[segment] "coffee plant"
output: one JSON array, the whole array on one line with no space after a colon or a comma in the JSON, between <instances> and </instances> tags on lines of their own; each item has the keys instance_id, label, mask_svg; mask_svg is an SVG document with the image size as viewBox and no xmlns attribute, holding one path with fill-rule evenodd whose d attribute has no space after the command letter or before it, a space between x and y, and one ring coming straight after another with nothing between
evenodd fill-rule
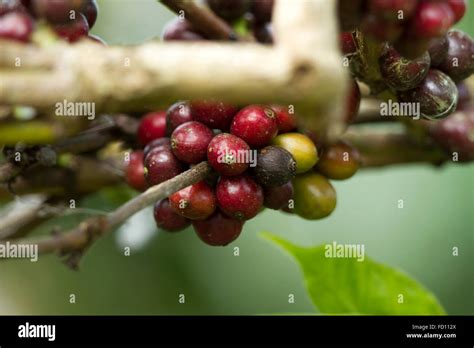
<instances>
[{"instance_id":1,"label":"coffee plant","mask_svg":"<svg viewBox=\"0 0 474 348\"><path fill-rule=\"evenodd\" d=\"M0 165L0 197L6 201L33 193L41 193L41 202L29 206L13 220L5 215L0 222L0 243L37 243L41 253L59 253L74 268L84 253L96 240L151 204L158 229L175 234L192 226L199 240L211 246L227 246L245 232L245 223L267 208L313 221L328 218L337 208L338 195L331 181L351 179L361 168L421 162L439 166L448 162L460 163L474 161L474 105L472 100L474 63L474 40L467 34L453 27L466 14L466 0L310 0L301 2L280 0L206 0L203 4L187 1L160 0L178 15L165 26L161 38L134 48L107 45L101 38L90 34L99 13L96 0L0 0L0 147L4 153ZM125 183L138 194L107 215L89 218L70 231L55 230L51 236L31 240L26 236L41 223L74 208L74 201L106 187ZM310 253L281 240L275 240L300 260L305 274L314 275L318 270L304 268ZM315 302L324 312L347 313L352 307L326 308L317 289L312 287ZM400 133L369 128L379 122L398 122L404 131ZM90 103L98 113L98 118L57 116L84 116L85 105ZM395 272L393 278L423 293L414 282ZM430 296L425 307L435 306L433 312L443 312ZM381 115L378 105L391 105L389 115ZM375 278L382 267L370 261ZM369 308L356 308L361 313L375 313ZM314 250L313 260L317 261L321 250ZM389 305L374 312L390 311Z\"/></svg>"}]
</instances>

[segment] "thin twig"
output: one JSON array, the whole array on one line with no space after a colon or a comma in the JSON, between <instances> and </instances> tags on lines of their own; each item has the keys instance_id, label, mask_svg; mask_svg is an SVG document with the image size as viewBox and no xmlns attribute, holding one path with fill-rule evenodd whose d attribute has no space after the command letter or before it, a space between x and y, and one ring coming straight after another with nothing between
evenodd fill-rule
<instances>
[{"instance_id":1,"label":"thin twig","mask_svg":"<svg viewBox=\"0 0 474 348\"><path fill-rule=\"evenodd\" d=\"M5 239L12 236L20 229L36 219L43 206L47 199L47 196L41 194L41 195L22 196L21 199L13 202L2 211L0 215L0 240Z\"/></svg>"},{"instance_id":2,"label":"thin twig","mask_svg":"<svg viewBox=\"0 0 474 348\"><path fill-rule=\"evenodd\" d=\"M76 228L64 233L56 233L52 236L40 239L27 239L16 241L11 241L9 245L16 244L20 245L29 244L34 244L38 245L38 249L41 254L50 253L69 254L70 258L68 259L71 266L75 266L78 258L91 244L95 240L123 223L130 217L142 209L161 199L165 198L174 192L200 181L206 178L211 171L210 167L206 162L202 162L191 169L159 185L152 187L146 191L123 205L116 210L104 216L93 217L83 222ZM5 244L3 241L0 245Z\"/></svg>"},{"instance_id":3,"label":"thin twig","mask_svg":"<svg viewBox=\"0 0 474 348\"><path fill-rule=\"evenodd\" d=\"M139 121L126 115L120 115L107 118L108 122L104 122L96 127L83 132L75 136L61 140L52 146L47 146L50 150L55 152L57 158L58 154L66 153L77 154L87 152L101 148L107 144L117 135L116 132L118 130L120 134L132 135L136 133ZM0 164L0 184L8 182L25 170L31 168L31 165L39 163L35 156L40 153L44 146L36 147L33 154L29 153L31 163L25 167L20 167L11 162Z\"/></svg>"},{"instance_id":4,"label":"thin twig","mask_svg":"<svg viewBox=\"0 0 474 348\"><path fill-rule=\"evenodd\" d=\"M375 129L372 127L356 126L352 126L342 138L348 141L358 149L361 154L361 166L367 168L380 167L392 165L415 163L426 163L434 165L440 165L447 160L446 154L440 150L437 146L428 140L424 142L417 141L403 130L403 128L397 129L388 128Z\"/></svg>"},{"instance_id":5,"label":"thin twig","mask_svg":"<svg viewBox=\"0 0 474 348\"><path fill-rule=\"evenodd\" d=\"M208 8L204 6L201 6L194 1L186 0L160 0L163 4L179 15L183 12L186 19L195 27L202 31L210 40L231 40L238 41L239 38L231 26L222 19L216 15Z\"/></svg>"}]
</instances>

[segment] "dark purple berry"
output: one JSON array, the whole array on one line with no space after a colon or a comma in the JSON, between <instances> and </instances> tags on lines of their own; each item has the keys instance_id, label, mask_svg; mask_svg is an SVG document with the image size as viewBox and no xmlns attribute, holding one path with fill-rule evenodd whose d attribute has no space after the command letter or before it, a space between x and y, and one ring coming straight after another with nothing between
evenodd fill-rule
<instances>
[{"instance_id":1,"label":"dark purple berry","mask_svg":"<svg viewBox=\"0 0 474 348\"><path fill-rule=\"evenodd\" d=\"M171 134L176 128L182 124L192 121L192 114L189 102L185 101L181 101L174 104L167 110L166 117L166 124L167 134L171 135Z\"/></svg>"},{"instance_id":2,"label":"dark purple berry","mask_svg":"<svg viewBox=\"0 0 474 348\"><path fill-rule=\"evenodd\" d=\"M453 112L456 108L458 97L457 87L450 77L438 70L432 69L421 83L415 89L399 92L399 97L402 102L419 103L422 116L428 119L441 119L446 117Z\"/></svg>"},{"instance_id":3,"label":"dark purple berry","mask_svg":"<svg viewBox=\"0 0 474 348\"><path fill-rule=\"evenodd\" d=\"M89 26L89 29L93 27L97 19L98 13L98 6L96 0L89 0L83 11L83 13L85 16L88 22Z\"/></svg>"},{"instance_id":4,"label":"dark purple berry","mask_svg":"<svg viewBox=\"0 0 474 348\"><path fill-rule=\"evenodd\" d=\"M474 40L467 34L458 30L452 30L447 34L448 46L448 52L444 61L439 65L439 69L446 73L456 82L462 81L474 73Z\"/></svg>"},{"instance_id":5,"label":"dark purple berry","mask_svg":"<svg viewBox=\"0 0 474 348\"><path fill-rule=\"evenodd\" d=\"M205 160L206 159L208 146L214 136L213 131L200 122L192 121L181 125L174 130L171 136L171 145L173 152L178 159L189 164L195 164Z\"/></svg>"},{"instance_id":6,"label":"dark purple berry","mask_svg":"<svg viewBox=\"0 0 474 348\"><path fill-rule=\"evenodd\" d=\"M293 186L291 181L283 185L275 187L271 187L264 188L264 206L271 209L278 210L284 208L288 208L290 201L293 197Z\"/></svg>"},{"instance_id":7,"label":"dark purple berry","mask_svg":"<svg viewBox=\"0 0 474 348\"><path fill-rule=\"evenodd\" d=\"M145 175L148 185L151 186L159 184L176 176L185 170L184 165L176 158L171 150L172 149L163 148L150 151L145 158L144 162L145 168Z\"/></svg>"},{"instance_id":8,"label":"dark purple berry","mask_svg":"<svg viewBox=\"0 0 474 348\"><path fill-rule=\"evenodd\" d=\"M191 221L181 216L175 212L172 208L168 199L164 199L157 202L154 207L154 217L157 227L164 230L168 232L177 232L183 230L191 224Z\"/></svg>"},{"instance_id":9,"label":"dark purple berry","mask_svg":"<svg viewBox=\"0 0 474 348\"><path fill-rule=\"evenodd\" d=\"M448 52L449 44L446 35L438 38L431 39L428 50L430 55L431 61L431 66L433 67L437 67L446 59Z\"/></svg>"}]
</instances>

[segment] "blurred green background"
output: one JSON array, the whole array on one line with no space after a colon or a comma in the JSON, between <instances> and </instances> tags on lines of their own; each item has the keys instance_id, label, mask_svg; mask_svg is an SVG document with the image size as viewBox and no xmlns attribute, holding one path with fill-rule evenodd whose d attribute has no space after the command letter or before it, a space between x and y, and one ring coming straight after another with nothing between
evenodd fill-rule
<instances>
[{"instance_id":1,"label":"blurred green background","mask_svg":"<svg viewBox=\"0 0 474 348\"><path fill-rule=\"evenodd\" d=\"M270 231L298 244L310 246L333 241L340 243L364 243L368 256L378 261L402 269L420 282L437 296L449 314L474 314L473 238L474 232L474 165L448 165L440 169L422 165L361 171L349 181L334 183L338 194L338 207L333 215L322 221L308 222L289 215L268 211L246 224L243 235L228 248L212 248L200 242L191 229L175 235L155 231L150 210L137 217L122 230L99 241L84 258L80 272L74 272L65 267L55 256L42 257L37 264L26 261L0 262L0 314L238 314L315 313L314 309L306 293L301 273L295 262L281 251L258 236L261 231ZM138 43L160 36L163 24L174 16L154 0L99 0L101 12L93 33L102 37L110 44L129 44ZM109 211L117 202L119 192L98 193L80 205ZM474 35L474 18L472 10L459 26ZM81 216L71 216L60 221L62 226L72 226L80 222ZM124 256L123 244L132 246L132 256ZM288 304L288 294L295 294L295 304ZM398 199L404 199L404 209L397 209ZM459 256L452 256L452 247L459 247ZM70 294L76 295L76 304L69 303ZM178 302L179 294L185 294L185 304ZM235 246L240 248L240 256L233 256ZM48 232L50 225L41 228Z\"/></svg>"}]
</instances>

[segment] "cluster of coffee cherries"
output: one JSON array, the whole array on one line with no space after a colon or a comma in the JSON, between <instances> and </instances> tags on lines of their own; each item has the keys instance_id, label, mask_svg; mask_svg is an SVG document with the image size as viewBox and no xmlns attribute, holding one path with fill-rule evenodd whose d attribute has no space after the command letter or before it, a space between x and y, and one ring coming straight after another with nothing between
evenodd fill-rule
<instances>
[{"instance_id":1,"label":"cluster of coffee cherries","mask_svg":"<svg viewBox=\"0 0 474 348\"><path fill-rule=\"evenodd\" d=\"M339 12L342 30L341 43L343 52L350 61L350 66L353 76L362 81L367 81L366 71L360 67L364 59L361 55L367 54L361 46L360 35L375 43L374 47L381 47L377 62L381 79L371 86L373 94L379 94L395 101L419 105L421 116L427 120L435 120L441 122L424 122L423 125L435 141L450 154L456 152L461 160L467 161L474 160L474 141L473 134L474 113L471 96L464 81L474 73L474 40L467 34L459 30L450 28L465 15L467 4L465 0L356 0L356 1L339 1Z\"/></svg>"},{"instance_id":2,"label":"cluster of coffee cherries","mask_svg":"<svg viewBox=\"0 0 474 348\"><path fill-rule=\"evenodd\" d=\"M206 3L215 14L230 24L235 27L243 24L243 26L251 31L257 41L262 43L269 44L273 43L273 32L271 23L274 0L260 0L256 1L244 0L206 0ZM177 40L193 41L200 40L208 40L205 34L186 20L181 18L176 18L167 24L163 33L163 39L168 41Z\"/></svg>"},{"instance_id":3,"label":"cluster of coffee cherries","mask_svg":"<svg viewBox=\"0 0 474 348\"><path fill-rule=\"evenodd\" d=\"M89 34L89 30L93 27L97 19L98 11L96 0L2 0L0 3L0 39L7 39L27 43L31 42L36 25L41 22L47 23L58 37L72 43L84 38L88 38L95 41L104 44L103 40L96 36Z\"/></svg>"},{"instance_id":4,"label":"cluster of coffee cherries","mask_svg":"<svg viewBox=\"0 0 474 348\"><path fill-rule=\"evenodd\" d=\"M327 146L319 144L314 134L306 134L297 128L295 112L292 106L264 105L252 105L240 107L213 100L179 101L165 111L153 112L144 116L139 127L138 140L144 149L132 152L126 170L126 175L129 185L139 190L164 182L202 161L207 161L214 171L207 179L175 193L154 205L154 216L158 227L167 231L180 231L192 224L197 235L207 244L217 246L227 245L239 236L246 221L254 217L266 208L297 214L305 219L314 220L329 216L336 207L336 193L329 180L344 180L354 175L359 165L359 154L350 144L341 142ZM214 13L234 27L243 22L258 41L265 44L273 42L271 23L274 0L206 0L207 5ZM191 41L210 40L206 35L184 18L178 17L166 25L163 34L163 41ZM357 114L360 102L360 90L355 82L346 103L346 122L350 122Z\"/></svg>"},{"instance_id":5,"label":"cluster of coffee cherries","mask_svg":"<svg viewBox=\"0 0 474 348\"><path fill-rule=\"evenodd\" d=\"M251 105L241 108L218 101L200 100L177 102L166 111L152 112L143 116L138 129L138 143L144 148L131 153L126 169L126 177L130 186L141 191L170 179L203 161L207 161L214 171L207 179L185 188L156 203L154 210L154 217L159 228L168 231L180 231L192 224L198 236L208 245L226 245L238 237L245 222L260 213L264 207L294 213L311 220L320 219L330 215L336 206L336 192L328 179L342 180L350 177L358 170L358 152L348 144L341 142L328 147L318 154L317 146L307 135L297 132L296 118L291 107L258 105Z\"/></svg>"}]
</instances>

